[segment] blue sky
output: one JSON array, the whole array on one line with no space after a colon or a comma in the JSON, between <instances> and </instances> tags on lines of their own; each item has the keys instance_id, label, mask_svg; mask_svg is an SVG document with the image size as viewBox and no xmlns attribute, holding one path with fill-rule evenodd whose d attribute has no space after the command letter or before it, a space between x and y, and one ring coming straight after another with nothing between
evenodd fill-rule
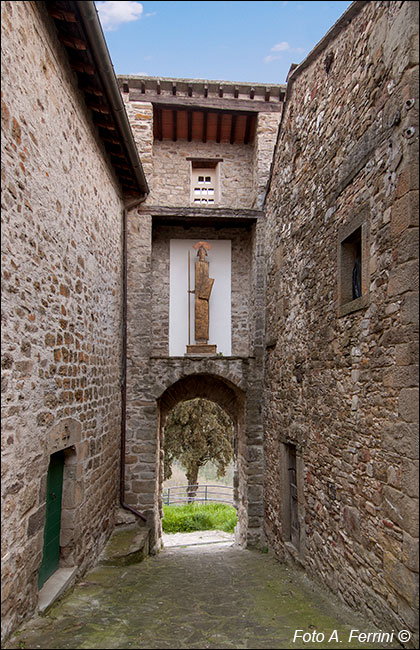
<instances>
[{"instance_id":1,"label":"blue sky","mask_svg":"<svg viewBox=\"0 0 420 650\"><path fill-rule=\"evenodd\" d=\"M265 83L284 83L291 64L300 63L352 2L342 1L221 1L120 1L105 1L96 2L113 64L116 73L185 78L194 78Z\"/></svg>"}]
</instances>

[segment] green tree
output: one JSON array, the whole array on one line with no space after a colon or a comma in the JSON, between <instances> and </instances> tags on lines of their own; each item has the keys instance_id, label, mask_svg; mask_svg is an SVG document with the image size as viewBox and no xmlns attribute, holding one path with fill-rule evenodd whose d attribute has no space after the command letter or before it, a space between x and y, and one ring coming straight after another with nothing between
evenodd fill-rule
<instances>
[{"instance_id":1,"label":"green tree","mask_svg":"<svg viewBox=\"0 0 420 650\"><path fill-rule=\"evenodd\" d=\"M218 476L223 476L233 456L233 449L234 433L232 421L225 411L216 404L206 399L197 398L179 403L170 413L167 419L164 431L164 476L165 480L170 478L172 474L172 464L173 460L179 460L185 469L188 485L188 499L192 502L197 490L198 474L201 467L211 460L216 465Z\"/></svg>"}]
</instances>

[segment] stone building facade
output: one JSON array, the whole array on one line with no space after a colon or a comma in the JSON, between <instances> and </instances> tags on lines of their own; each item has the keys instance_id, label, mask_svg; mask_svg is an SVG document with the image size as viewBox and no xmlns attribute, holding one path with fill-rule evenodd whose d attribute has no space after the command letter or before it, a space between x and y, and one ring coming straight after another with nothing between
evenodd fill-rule
<instances>
[{"instance_id":1,"label":"stone building facade","mask_svg":"<svg viewBox=\"0 0 420 650\"><path fill-rule=\"evenodd\" d=\"M239 517L238 542L259 545L263 542L263 461L262 382L264 334L263 220L261 189L268 177L282 105L284 86L275 86L269 89L228 82L206 82L186 80L121 77L120 84L140 154L149 175L150 194L142 205L129 213L127 225L128 274L127 399L127 502L148 515L155 545L159 547L161 512L163 427L168 409L181 400L213 394L216 402L228 409L235 423L237 438L237 477L236 492ZM170 337L171 243L177 240L190 241L190 247L202 240L230 243L231 247L230 281L231 347L228 356L187 354L185 345L179 354L171 353ZM212 205L197 205L194 195L194 170L200 166L217 174L216 200Z\"/></svg>"},{"instance_id":2,"label":"stone building facade","mask_svg":"<svg viewBox=\"0 0 420 650\"><path fill-rule=\"evenodd\" d=\"M267 540L280 558L292 556L352 606L363 609L378 625L416 630L418 599L418 373L418 3L354 3L340 21L290 77L266 204L266 275L265 458L265 516ZM353 254L361 256L361 295L352 295Z\"/></svg>"},{"instance_id":3,"label":"stone building facade","mask_svg":"<svg viewBox=\"0 0 420 650\"><path fill-rule=\"evenodd\" d=\"M124 76L116 81L92 2L2 2L2 268L3 308L2 367L3 635L36 610L48 497L47 480L52 455L58 454L64 464L59 566L75 578L94 562L113 528L118 502L147 519L153 553L160 548L163 427L168 413L179 401L201 396L214 400L232 416L236 431L236 499L239 517L237 540L243 545L267 545L281 560L296 561L356 609L361 609L378 625L416 630L418 563L418 452L415 438L418 424L418 107L417 2L355 2L307 58L289 74L287 86ZM182 291L173 278L177 250L203 239L230 251L224 267L229 294L228 354L188 354L174 351L174 307ZM204 194L195 183L200 175L212 178L212 193Z\"/></svg>"},{"instance_id":4,"label":"stone building facade","mask_svg":"<svg viewBox=\"0 0 420 650\"><path fill-rule=\"evenodd\" d=\"M62 501L59 569L65 580L83 572L93 563L114 527L114 510L119 496L120 467L122 284L122 214L127 196L110 161L87 103L92 100L80 91L75 71L76 59L70 59L44 3L2 2L2 421L2 634L6 634L23 618L34 611L38 603L38 577L42 556L47 503L47 475L52 454L63 462ZM97 83L93 68L88 77L90 85Z\"/></svg>"}]
</instances>

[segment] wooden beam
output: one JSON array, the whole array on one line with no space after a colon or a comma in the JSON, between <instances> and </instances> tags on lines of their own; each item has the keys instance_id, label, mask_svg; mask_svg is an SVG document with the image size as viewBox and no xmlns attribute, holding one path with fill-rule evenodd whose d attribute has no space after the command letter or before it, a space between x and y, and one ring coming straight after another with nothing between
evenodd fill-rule
<instances>
[{"instance_id":1,"label":"wooden beam","mask_svg":"<svg viewBox=\"0 0 420 650\"><path fill-rule=\"evenodd\" d=\"M73 23L77 22L76 16L73 12L65 11L53 6L48 6L47 9L48 12L53 18L67 22Z\"/></svg>"},{"instance_id":2,"label":"wooden beam","mask_svg":"<svg viewBox=\"0 0 420 650\"><path fill-rule=\"evenodd\" d=\"M158 95L162 94L161 93L161 85L159 80L157 80L156 87L157 96Z\"/></svg>"},{"instance_id":3,"label":"wooden beam","mask_svg":"<svg viewBox=\"0 0 420 650\"><path fill-rule=\"evenodd\" d=\"M70 65L75 71L83 73L92 76L96 75L95 74L95 70L94 66L85 63L80 61L72 61L71 60Z\"/></svg>"},{"instance_id":4,"label":"wooden beam","mask_svg":"<svg viewBox=\"0 0 420 650\"><path fill-rule=\"evenodd\" d=\"M109 148L109 143L107 147L106 145L107 152L114 157L121 159L126 160L126 156L124 153L116 152L113 150Z\"/></svg>"},{"instance_id":5,"label":"wooden beam","mask_svg":"<svg viewBox=\"0 0 420 650\"><path fill-rule=\"evenodd\" d=\"M255 95L255 90L256 89L252 88L250 90L250 99L253 100Z\"/></svg>"},{"instance_id":6,"label":"wooden beam","mask_svg":"<svg viewBox=\"0 0 420 650\"><path fill-rule=\"evenodd\" d=\"M87 101L86 104L88 108L96 112L103 114L109 114L110 110L108 106L103 104L99 104L92 102Z\"/></svg>"},{"instance_id":7,"label":"wooden beam","mask_svg":"<svg viewBox=\"0 0 420 650\"><path fill-rule=\"evenodd\" d=\"M219 86L219 90L218 93L220 98L223 98L223 86Z\"/></svg>"},{"instance_id":8,"label":"wooden beam","mask_svg":"<svg viewBox=\"0 0 420 650\"><path fill-rule=\"evenodd\" d=\"M188 128L187 134L188 142L191 142L192 140L192 111L188 111L187 116L187 130Z\"/></svg>"},{"instance_id":9,"label":"wooden beam","mask_svg":"<svg viewBox=\"0 0 420 650\"><path fill-rule=\"evenodd\" d=\"M192 97L193 93L193 90L192 85L189 84L188 87L188 97Z\"/></svg>"},{"instance_id":10,"label":"wooden beam","mask_svg":"<svg viewBox=\"0 0 420 650\"><path fill-rule=\"evenodd\" d=\"M119 172L121 171L115 170L117 174L120 179L124 179L126 181L132 181L133 179L133 177L132 176L128 176L125 174Z\"/></svg>"},{"instance_id":11,"label":"wooden beam","mask_svg":"<svg viewBox=\"0 0 420 650\"><path fill-rule=\"evenodd\" d=\"M192 166L197 168L208 167L216 167L218 163L223 162L224 158L210 158L196 157L186 157L186 160L192 162Z\"/></svg>"},{"instance_id":12,"label":"wooden beam","mask_svg":"<svg viewBox=\"0 0 420 650\"><path fill-rule=\"evenodd\" d=\"M236 86L235 85L234 92L234 97L237 98L239 97L239 88Z\"/></svg>"},{"instance_id":13,"label":"wooden beam","mask_svg":"<svg viewBox=\"0 0 420 650\"><path fill-rule=\"evenodd\" d=\"M83 51L87 50L87 46L86 42L81 39L75 37L70 35L64 34L59 32L58 35L59 40L67 47L78 50L83 50Z\"/></svg>"},{"instance_id":14,"label":"wooden beam","mask_svg":"<svg viewBox=\"0 0 420 650\"><path fill-rule=\"evenodd\" d=\"M232 116L231 126L230 139L230 144L234 144L235 140L236 123L237 117L234 113Z\"/></svg>"},{"instance_id":15,"label":"wooden beam","mask_svg":"<svg viewBox=\"0 0 420 650\"><path fill-rule=\"evenodd\" d=\"M155 105L170 108L176 107L180 110L198 110L229 111L233 111L245 113L250 112L280 112L282 107L280 102L266 102L263 100L249 100L209 97L205 98L193 97L183 97L167 95L165 96L149 93L146 95L142 94L138 89L130 89L130 101L143 101L150 102Z\"/></svg>"},{"instance_id":16,"label":"wooden beam","mask_svg":"<svg viewBox=\"0 0 420 650\"><path fill-rule=\"evenodd\" d=\"M252 121L252 116L248 115L246 121L246 125L244 139L244 144L248 144L250 140L251 131Z\"/></svg>"},{"instance_id":17,"label":"wooden beam","mask_svg":"<svg viewBox=\"0 0 420 650\"><path fill-rule=\"evenodd\" d=\"M204 85L204 97L207 98L208 96L208 85Z\"/></svg>"},{"instance_id":18,"label":"wooden beam","mask_svg":"<svg viewBox=\"0 0 420 650\"><path fill-rule=\"evenodd\" d=\"M205 112L203 114L203 135L202 139L203 143L206 143L207 141L207 124L208 114L209 113Z\"/></svg>"},{"instance_id":19,"label":"wooden beam","mask_svg":"<svg viewBox=\"0 0 420 650\"><path fill-rule=\"evenodd\" d=\"M176 84L177 83L172 83L172 95L175 96L176 96L177 89Z\"/></svg>"},{"instance_id":20,"label":"wooden beam","mask_svg":"<svg viewBox=\"0 0 420 650\"><path fill-rule=\"evenodd\" d=\"M131 170L131 168L129 165L118 160L119 161L113 161L112 159L112 163L114 167L125 170ZM111 156L113 155L112 153Z\"/></svg>"},{"instance_id":21,"label":"wooden beam","mask_svg":"<svg viewBox=\"0 0 420 650\"><path fill-rule=\"evenodd\" d=\"M176 142L177 140L177 111L175 110L172 111L173 121L173 141Z\"/></svg>"},{"instance_id":22,"label":"wooden beam","mask_svg":"<svg viewBox=\"0 0 420 650\"><path fill-rule=\"evenodd\" d=\"M113 138L109 136L107 136L101 135L101 139L108 143L110 143L121 146L121 142L117 138Z\"/></svg>"},{"instance_id":23,"label":"wooden beam","mask_svg":"<svg viewBox=\"0 0 420 650\"><path fill-rule=\"evenodd\" d=\"M216 142L219 143L220 143L221 139L221 133L222 121L222 117L223 117L221 113L219 113L217 117L217 129Z\"/></svg>"},{"instance_id":24,"label":"wooden beam","mask_svg":"<svg viewBox=\"0 0 420 650\"><path fill-rule=\"evenodd\" d=\"M270 90L270 88L266 88L265 93L265 100L267 103L270 99L271 88Z\"/></svg>"},{"instance_id":25,"label":"wooden beam","mask_svg":"<svg viewBox=\"0 0 420 650\"><path fill-rule=\"evenodd\" d=\"M93 86L87 85L79 84L79 89L88 94L90 94L100 97L98 96L103 96L103 91L98 88Z\"/></svg>"},{"instance_id":26,"label":"wooden beam","mask_svg":"<svg viewBox=\"0 0 420 650\"><path fill-rule=\"evenodd\" d=\"M94 117L94 122L96 125L97 126L104 129L112 131L116 131L116 129L114 125L109 123L104 123L99 121L95 119L95 114Z\"/></svg>"}]
</instances>

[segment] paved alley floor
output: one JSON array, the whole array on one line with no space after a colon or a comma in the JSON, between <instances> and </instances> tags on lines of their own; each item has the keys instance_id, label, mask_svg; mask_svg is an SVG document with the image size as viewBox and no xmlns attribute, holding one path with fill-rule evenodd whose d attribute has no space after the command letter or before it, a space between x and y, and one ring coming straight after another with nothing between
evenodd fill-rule
<instances>
[{"instance_id":1,"label":"paved alley floor","mask_svg":"<svg viewBox=\"0 0 420 650\"><path fill-rule=\"evenodd\" d=\"M251 649L308 648L401 648L396 640L390 644L355 640L355 630L364 633L379 631L342 606L308 580L301 572L278 562L268 554L239 549L226 540L217 543L170 546L139 564L125 567L98 566L83 577L72 591L50 609L46 616L34 618L8 641L5 648L110 649L146 648L153 649L212 649L235 648ZM304 642L302 634L308 634L307 640L318 634L318 642Z\"/></svg>"}]
</instances>

